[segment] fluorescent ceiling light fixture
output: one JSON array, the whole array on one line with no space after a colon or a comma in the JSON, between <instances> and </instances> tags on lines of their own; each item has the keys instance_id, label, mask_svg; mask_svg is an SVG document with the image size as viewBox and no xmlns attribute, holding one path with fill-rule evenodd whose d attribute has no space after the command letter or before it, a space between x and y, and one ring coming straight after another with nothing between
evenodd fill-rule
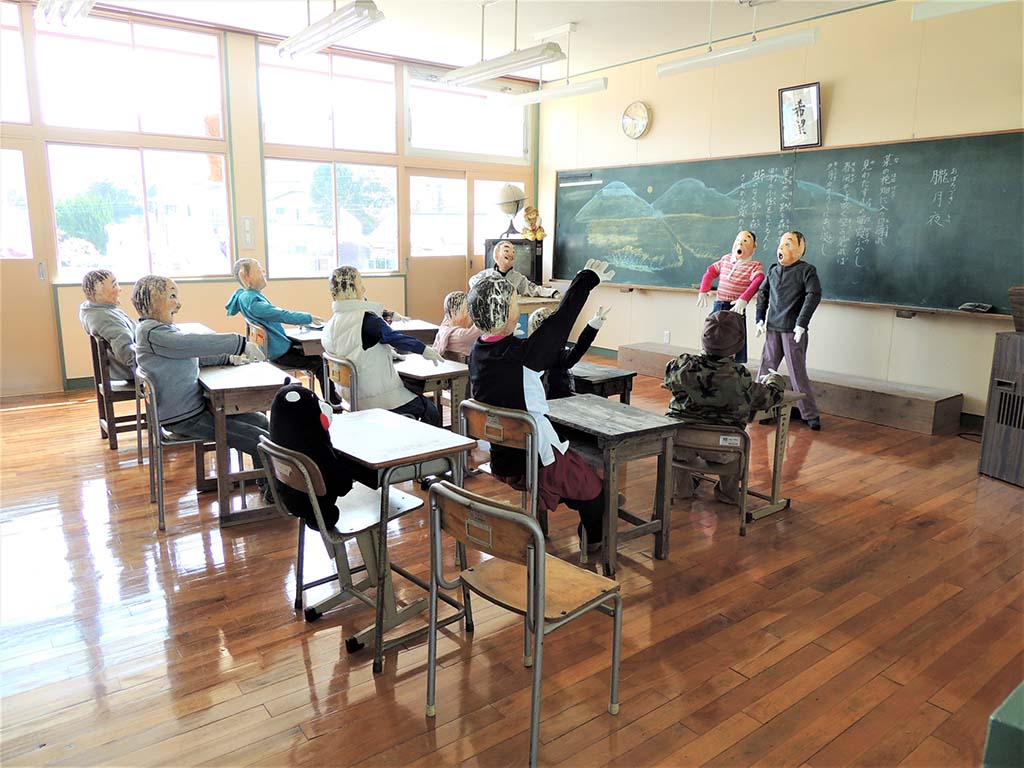
<instances>
[{"instance_id":1,"label":"fluorescent ceiling light fixture","mask_svg":"<svg viewBox=\"0 0 1024 768\"><path fill-rule=\"evenodd\" d=\"M36 20L51 23L59 19L62 24L67 25L76 19L86 17L97 0L39 0L35 13Z\"/></svg>"},{"instance_id":2,"label":"fluorescent ceiling light fixture","mask_svg":"<svg viewBox=\"0 0 1024 768\"><path fill-rule=\"evenodd\" d=\"M751 42L723 50L711 51L701 55L659 64L657 68L658 77L663 77L730 62L814 44L818 36L818 26Z\"/></svg>"},{"instance_id":3,"label":"fluorescent ceiling light fixture","mask_svg":"<svg viewBox=\"0 0 1024 768\"><path fill-rule=\"evenodd\" d=\"M355 0L302 30L279 44L277 48L279 56L292 58L319 51L333 43L355 33L384 19L384 14L379 11L372 0Z\"/></svg>"},{"instance_id":4,"label":"fluorescent ceiling light fixture","mask_svg":"<svg viewBox=\"0 0 1024 768\"><path fill-rule=\"evenodd\" d=\"M556 43L546 43L527 49L514 51L503 56L451 71L444 78L446 83L459 86L466 85L507 75L529 68L564 60L565 56L560 46Z\"/></svg>"},{"instance_id":5,"label":"fluorescent ceiling light fixture","mask_svg":"<svg viewBox=\"0 0 1024 768\"><path fill-rule=\"evenodd\" d=\"M505 95L495 96L504 104L515 106L524 106L556 99L604 91L607 89L607 78L605 77L527 92L510 96Z\"/></svg>"},{"instance_id":6,"label":"fluorescent ceiling light fixture","mask_svg":"<svg viewBox=\"0 0 1024 768\"><path fill-rule=\"evenodd\" d=\"M912 21L921 21L936 17L980 8L1003 3L1010 2L1010 0L923 0L912 7Z\"/></svg>"}]
</instances>

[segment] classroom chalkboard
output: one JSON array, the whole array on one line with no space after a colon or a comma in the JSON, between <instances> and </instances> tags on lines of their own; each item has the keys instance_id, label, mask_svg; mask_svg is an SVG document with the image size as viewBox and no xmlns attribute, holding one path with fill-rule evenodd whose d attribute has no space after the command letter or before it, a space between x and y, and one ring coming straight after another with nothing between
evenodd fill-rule
<instances>
[{"instance_id":1,"label":"classroom chalkboard","mask_svg":"<svg viewBox=\"0 0 1024 768\"><path fill-rule=\"evenodd\" d=\"M818 267L824 298L917 307L955 309L965 302L991 303L995 312L1009 313L1007 288L1024 282L1023 133L1008 133L663 164L558 172L552 276L568 280L592 257L608 261L616 270L615 283L641 286L695 288L708 265L729 250L737 230L754 230L760 246L754 256L767 266L774 261L780 235L793 228L806 234L808 245L804 259Z\"/></svg>"}]
</instances>

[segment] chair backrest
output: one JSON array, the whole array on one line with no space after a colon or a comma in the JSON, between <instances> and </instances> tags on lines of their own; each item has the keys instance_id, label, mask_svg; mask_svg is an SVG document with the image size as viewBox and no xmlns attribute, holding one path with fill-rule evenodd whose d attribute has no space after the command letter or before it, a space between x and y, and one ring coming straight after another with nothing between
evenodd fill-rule
<instances>
[{"instance_id":1,"label":"chair backrest","mask_svg":"<svg viewBox=\"0 0 1024 768\"><path fill-rule=\"evenodd\" d=\"M261 435L257 449L262 459L266 471L272 482L286 486L301 493L306 493L322 534L326 535L327 531L317 497L326 494L326 488L321 472L313 460L304 454L283 447L273 442L266 435ZM280 488L274 488L276 502L286 513L301 519L301 515L288 508L286 499L278 492Z\"/></svg>"},{"instance_id":2,"label":"chair backrest","mask_svg":"<svg viewBox=\"0 0 1024 768\"><path fill-rule=\"evenodd\" d=\"M109 342L101 336L90 334L90 340L95 381L101 386L105 394L109 395L111 391L110 359L112 352Z\"/></svg>"},{"instance_id":3,"label":"chair backrest","mask_svg":"<svg viewBox=\"0 0 1024 768\"><path fill-rule=\"evenodd\" d=\"M535 418L529 412L486 405L474 399L468 399L461 402L459 407L460 421L463 426L462 434L475 439L481 439L504 447L530 451L538 445L539 430Z\"/></svg>"},{"instance_id":4,"label":"chair backrest","mask_svg":"<svg viewBox=\"0 0 1024 768\"><path fill-rule=\"evenodd\" d=\"M682 423L675 433L675 445L696 450L713 450L740 453L749 458L750 446L749 434L742 427L719 425Z\"/></svg>"},{"instance_id":5,"label":"chair backrest","mask_svg":"<svg viewBox=\"0 0 1024 768\"><path fill-rule=\"evenodd\" d=\"M269 360L269 344L268 333L265 327L254 321L246 320L246 339L256 345L260 347Z\"/></svg>"},{"instance_id":6,"label":"chair backrest","mask_svg":"<svg viewBox=\"0 0 1024 768\"><path fill-rule=\"evenodd\" d=\"M348 359L331 355L323 351L322 356L324 361L325 375L331 380L348 390L348 398L352 411L359 410L358 401L358 377L355 365Z\"/></svg>"},{"instance_id":7,"label":"chair backrest","mask_svg":"<svg viewBox=\"0 0 1024 768\"><path fill-rule=\"evenodd\" d=\"M505 561L526 565L532 560L541 564L545 555L543 534L537 522L519 508L481 496L454 485L447 481L440 481L430 487L431 514L438 516L434 530L443 530L464 545Z\"/></svg>"},{"instance_id":8,"label":"chair backrest","mask_svg":"<svg viewBox=\"0 0 1024 768\"><path fill-rule=\"evenodd\" d=\"M135 370L136 388L145 403L146 416L151 435L159 439L159 425L157 388L153 379L138 365Z\"/></svg>"}]
</instances>

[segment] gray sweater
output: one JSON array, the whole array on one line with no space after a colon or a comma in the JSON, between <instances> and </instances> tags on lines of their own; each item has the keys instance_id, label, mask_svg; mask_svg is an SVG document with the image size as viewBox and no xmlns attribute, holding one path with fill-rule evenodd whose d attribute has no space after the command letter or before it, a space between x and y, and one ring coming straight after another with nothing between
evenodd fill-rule
<instances>
[{"instance_id":1,"label":"gray sweater","mask_svg":"<svg viewBox=\"0 0 1024 768\"><path fill-rule=\"evenodd\" d=\"M768 266L766 278L761 284L757 294L756 323L766 319L767 330L792 333L797 325L808 330L811 318L821 299L821 287L815 266L801 260L787 267L777 263Z\"/></svg>"},{"instance_id":2,"label":"gray sweater","mask_svg":"<svg viewBox=\"0 0 1024 768\"><path fill-rule=\"evenodd\" d=\"M129 380L134 379L135 355L131 347L135 340L135 322L118 306L108 303L93 302L87 300L80 305L79 319L87 333L98 336L106 340L110 345L113 357L110 361L110 371L112 379Z\"/></svg>"},{"instance_id":3,"label":"gray sweater","mask_svg":"<svg viewBox=\"0 0 1024 768\"><path fill-rule=\"evenodd\" d=\"M203 392L198 380L199 365L227 365L229 355L241 354L245 346L245 337L232 333L188 334L181 331L177 326L150 319L144 319L139 323L136 333L137 356L138 364L155 382L158 398L157 402L161 424L167 425L189 418L203 411L205 407Z\"/></svg>"}]
</instances>

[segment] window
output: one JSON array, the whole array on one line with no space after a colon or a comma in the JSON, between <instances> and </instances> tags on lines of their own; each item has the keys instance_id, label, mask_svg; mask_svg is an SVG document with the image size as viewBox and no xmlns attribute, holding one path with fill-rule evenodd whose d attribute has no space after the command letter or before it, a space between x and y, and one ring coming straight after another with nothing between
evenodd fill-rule
<instances>
[{"instance_id":1,"label":"window","mask_svg":"<svg viewBox=\"0 0 1024 768\"><path fill-rule=\"evenodd\" d=\"M3 148L0 152L0 230L0 258L29 259L33 257L25 173L23 158L21 151Z\"/></svg>"},{"instance_id":2,"label":"window","mask_svg":"<svg viewBox=\"0 0 1024 768\"><path fill-rule=\"evenodd\" d=\"M421 176L409 176L411 216L411 253L412 257L464 255L466 251L467 201L466 181L461 179Z\"/></svg>"},{"instance_id":3,"label":"window","mask_svg":"<svg viewBox=\"0 0 1024 768\"><path fill-rule=\"evenodd\" d=\"M321 54L303 57L295 61L280 58L273 46L261 45L259 74L261 106L265 142L339 149L395 153L396 148L395 65L344 56Z\"/></svg>"},{"instance_id":4,"label":"window","mask_svg":"<svg viewBox=\"0 0 1024 768\"><path fill-rule=\"evenodd\" d=\"M36 45L43 121L49 125L218 138L222 137L221 82L218 39L213 35L89 17L78 21L72 30L48 26L37 30Z\"/></svg>"},{"instance_id":5,"label":"window","mask_svg":"<svg viewBox=\"0 0 1024 768\"><path fill-rule=\"evenodd\" d=\"M125 282L151 272L177 277L230 273L231 255L226 185L223 178L224 156L189 152L93 147L51 144L48 149L58 246L59 273L62 280L78 280L86 271L96 268L112 269Z\"/></svg>"},{"instance_id":6,"label":"window","mask_svg":"<svg viewBox=\"0 0 1024 768\"><path fill-rule=\"evenodd\" d=\"M484 255L484 240L501 237L508 228L510 216L500 211L498 206L499 192L507 184L512 184L522 189L525 185L521 182L513 182L482 180L474 180L474 223L473 238L475 255ZM521 213L518 218L522 218Z\"/></svg>"},{"instance_id":7,"label":"window","mask_svg":"<svg viewBox=\"0 0 1024 768\"><path fill-rule=\"evenodd\" d=\"M267 159L265 163L266 193L268 221L269 270L274 277L323 276L339 265L351 264L363 271L392 271L397 269L397 169L393 167L289 160Z\"/></svg>"},{"instance_id":8,"label":"window","mask_svg":"<svg viewBox=\"0 0 1024 768\"><path fill-rule=\"evenodd\" d=\"M418 78L414 71L410 77L408 94L409 128L408 142L412 151L416 149L522 160L526 158L526 107L505 105L499 100L491 97L494 92L479 88L447 86L441 82Z\"/></svg>"},{"instance_id":9,"label":"window","mask_svg":"<svg viewBox=\"0 0 1024 768\"><path fill-rule=\"evenodd\" d=\"M4 2L0 4L0 70L3 74L3 83L0 89L0 121L7 122L29 123L30 119L26 72L18 5Z\"/></svg>"}]
</instances>

